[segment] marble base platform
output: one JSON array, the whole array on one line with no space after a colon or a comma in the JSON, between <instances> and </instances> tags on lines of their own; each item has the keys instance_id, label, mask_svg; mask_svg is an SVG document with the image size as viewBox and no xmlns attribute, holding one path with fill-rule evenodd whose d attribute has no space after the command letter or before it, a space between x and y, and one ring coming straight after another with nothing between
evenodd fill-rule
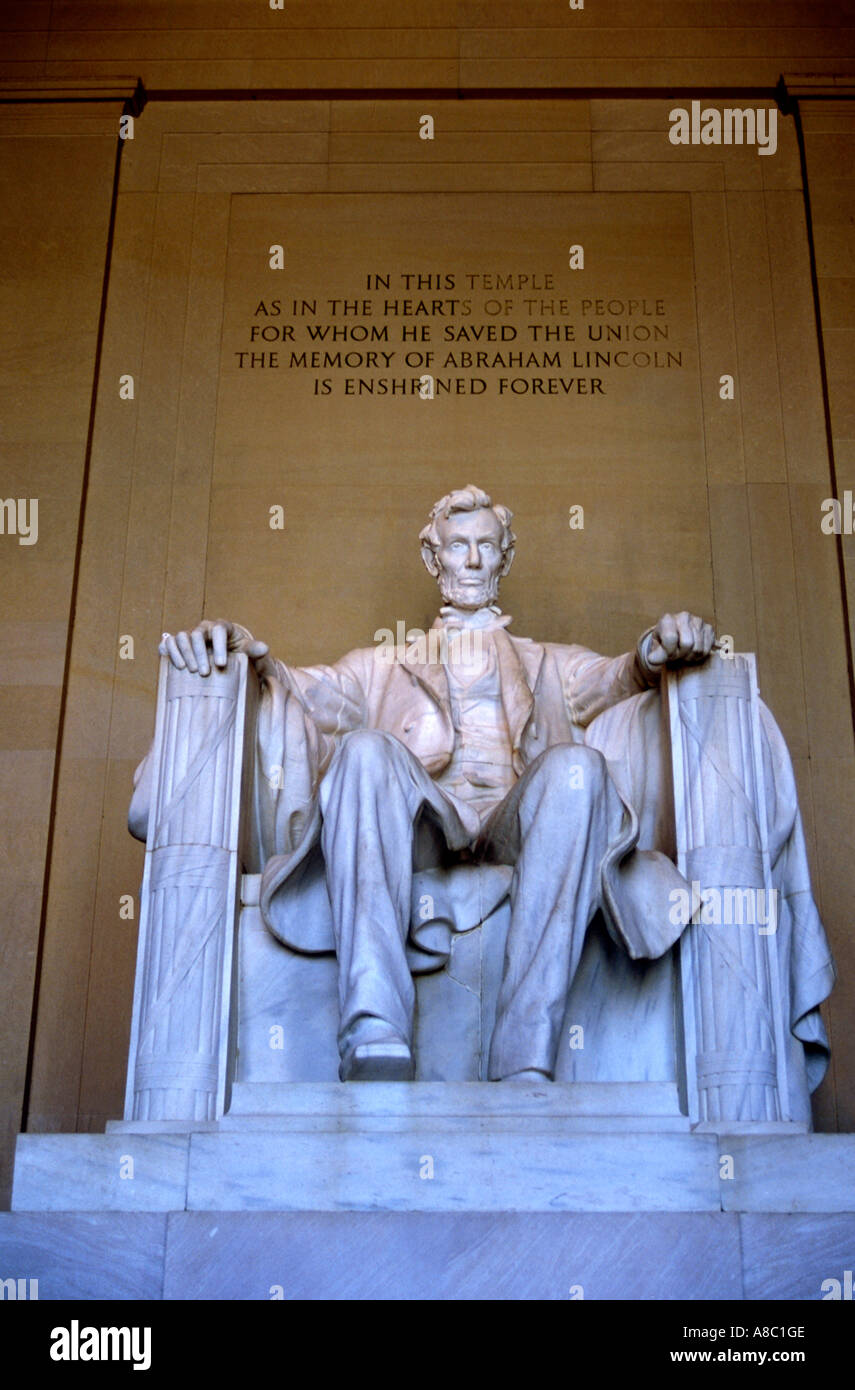
<instances>
[{"instance_id":1,"label":"marble base platform","mask_svg":"<svg viewBox=\"0 0 855 1390\"><path fill-rule=\"evenodd\" d=\"M349 1084L236 1085L230 1112L218 1123L166 1134L138 1124L112 1124L107 1134L19 1135L11 1207L18 1212L164 1212L187 1211L474 1213L855 1212L855 1136L780 1131L753 1135L692 1132L678 1109L676 1087L663 1083L625 1085L432 1083Z\"/></svg>"},{"instance_id":2,"label":"marble base platform","mask_svg":"<svg viewBox=\"0 0 855 1390\"><path fill-rule=\"evenodd\" d=\"M845 1271L855 1269L855 1214L601 1213L186 1212L170 1213L0 1213L0 1276L22 1280L40 1299L251 1300L453 1300L822 1300L832 1279L846 1288Z\"/></svg>"}]
</instances>

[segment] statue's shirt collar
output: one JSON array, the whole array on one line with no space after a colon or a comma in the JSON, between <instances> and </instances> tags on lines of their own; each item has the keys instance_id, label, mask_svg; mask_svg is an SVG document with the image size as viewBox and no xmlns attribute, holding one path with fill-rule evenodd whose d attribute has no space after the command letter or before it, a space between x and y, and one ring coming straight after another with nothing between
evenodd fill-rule
<instances>
[{"instance_id":1,"label":"statue's shirt collar","mask_svg":"<svg viewBox=\"0 0 855 1390\"><path fill-rule=\"evenodd\" d=\"M503 614L497 605L488 605L476 610L464 610L451 605L446 605L441 608L433 624L433 628L443 628L450 631L467 629L488 631L506 628L512 621L512 616Z\"/></svg>"}]
</instances>

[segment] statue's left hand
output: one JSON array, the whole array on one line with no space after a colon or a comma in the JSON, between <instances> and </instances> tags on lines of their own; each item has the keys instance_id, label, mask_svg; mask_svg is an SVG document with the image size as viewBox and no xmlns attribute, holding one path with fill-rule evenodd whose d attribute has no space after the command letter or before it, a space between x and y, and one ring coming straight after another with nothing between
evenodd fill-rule
<instances>
[{"instance_id":1,"label":"statue's left hand","mask_svg":"<svg viewBox=\"0 0 855 1390\"><path fill-rule=\"evenodd\" d=\"M710 655L715 642L715 629L700 617L684 611L675 615L669 614L663 615L653 629L645 645L644 662L654 673L668 667L700 663Z\"/></svg>"}]
</instances>

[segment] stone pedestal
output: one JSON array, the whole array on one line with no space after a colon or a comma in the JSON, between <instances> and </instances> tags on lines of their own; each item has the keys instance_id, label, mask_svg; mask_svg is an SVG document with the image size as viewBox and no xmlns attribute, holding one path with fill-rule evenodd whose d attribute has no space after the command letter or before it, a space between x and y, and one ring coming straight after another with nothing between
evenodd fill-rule
<instances>
[{"instance_id":1,"label":"stone pedestal","mask_svg":"<svg viewBox=\"0 0 855 1390\"><path fill-rule=\"evenodd\" d=\"M437 1211L855 1211L855 1136L803 1134L727 1135L693 1132L677 1108L676 1086L644 1083L633 1085L432 1083L349 1085L324 1083L235 1088L232 1111L219 1122L204 1121L166 1133L143 1121L116 1124L105 1134L19 1136L12 1205L15 1211L338 1210Z\"/></svg>"},{"instance_id":2,"label":"stone pedestal","mask_svg":"<svg viewBox=\"0 0 855 1390\"><path fill-rule=\"evenodd\" d=\"M855 1136L727 1136L691 1133L675 1110L676 1089L652 1084L641 1094L583 1084L536 1087L415 1083L365 1086L291 1085L286 1112L279 1087L235 1088L233 1111L223 1121L172 1134L145 1134L126 1124L105 1135L24 1135L19 1138L12 1214L0 1215L0 1263L7 1276L39 1279L39 1298L178 1299L822 1299L824 1282L855 1268Z\"/></svg>"}]
</instances>

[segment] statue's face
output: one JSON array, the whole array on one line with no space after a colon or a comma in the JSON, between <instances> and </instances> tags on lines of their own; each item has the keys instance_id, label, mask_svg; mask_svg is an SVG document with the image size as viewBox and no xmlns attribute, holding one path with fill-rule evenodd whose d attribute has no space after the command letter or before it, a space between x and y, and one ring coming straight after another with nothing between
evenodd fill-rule
<instances>
[{"instance_id":1,"label":"statue's face","mask_svg":"<svg viewBox=\"0 0 855 1390\"><path fill-rule=\"evenodd\" d=\"M437 577L443 600L462 609L475 610L494 601L497 596L503 561L501 546L502 528L500 521L491 509L480 509L472 512L456 512L446 518L440 518L437 523L440 545L434 556L439 570Z\"/></svg>"}]
</instances>

